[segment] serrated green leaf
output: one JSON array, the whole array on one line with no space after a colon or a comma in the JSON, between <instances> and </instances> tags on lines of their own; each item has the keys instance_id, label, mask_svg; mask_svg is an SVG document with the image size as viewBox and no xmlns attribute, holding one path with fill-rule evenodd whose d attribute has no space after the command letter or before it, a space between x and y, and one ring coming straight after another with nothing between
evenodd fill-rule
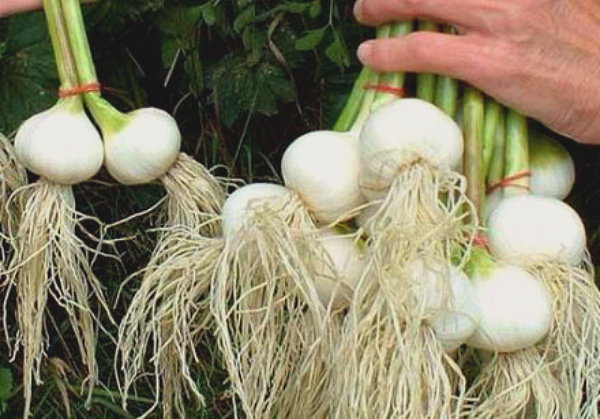
<instances>
[{"instance_id":1,"label":"serrated green leaf","mask_svg":"<svg viewBox=\"0 0 600 419\"><path fill-rule=\"evenodd\" d=\"M7 368L0 368L0 400L5 401L9 398L13 390L13 378L11 370Z\"/></svg>"},{"instance_id":2,"label":"serrated green leaf","mask_svg":"<svg viewBox=\"0 0 600 419\"><path fill-rule=\"evenodd\" d=\"M350 66L350 56L347 48L342 37L336 32L334 32L334 41L327 47L325 52L327 57L341 68L345 68Z\"/></svg>"},{"instance_id":3,"label":"serrated green leaf","mask_svg":"<svg viewBox=\"0 0 600 419\"><path fill-rule=\"evenodd\" d=\"M295 49L299 51L305 51L313 49L320 44L329 26L324 27L319 29L311 30L307 31L306 35L298 39L295 43Z\"/></svg>"},{"instance_id":4,"label":"serrated green leaf","mask_svg":"<svg viewBox=\"0 0 600 419\"><path fill-rule=\"evenodd\" d=\"M311 6L310 3L301 3L296 2L292 3L286 3L279 5L275 8L279 12L286 12L299 14L300 13L304 13Z\"/></svg>"},{"instance_id":5,"label":"serrated green leaf","mask_svg":"<svg viewBox=\"0 0 600 419\"><path fill-rule=\"evenodd\" d=\"M0 42L0 60L2 59L6 50L6 43L2 42Z\"/></svg>"},{"instance_id":6,"label":"serrated green leaf","mask_svg":"<svg viewBox=\"0 0 600 419\"><path fill-rule=\"evenodd\" d=\"M161 47L161 55L163 66L164 68L168 68L172 65L178 50L179 49L177 40L172 37L166 37L162 40Z\"/></svg>"}]
</instances>

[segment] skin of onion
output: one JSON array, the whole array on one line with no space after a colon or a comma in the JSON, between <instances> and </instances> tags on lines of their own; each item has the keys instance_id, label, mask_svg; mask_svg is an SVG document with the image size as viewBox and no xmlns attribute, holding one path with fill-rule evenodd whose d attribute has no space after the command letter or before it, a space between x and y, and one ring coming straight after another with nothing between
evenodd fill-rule
<instances>
[{"instance_id":1,"label":"skin of onion","mask_svg":"<svg viewBox=\"0 0 600 419\"><path fill-rule=\"evenodd\" d=\"M165 111L154 108L142 108L125 115L128 121L123 128L105 138L105 165L112 177L122 184L129 185L145 184L154 181L167 172L174 163L179 155L181 144L181 135L175 119Z\"/></svg>"},{"instance_id":2,"label":"skin of onion","mask_svg":"<svg viewBox=\"0 0 600 419\"><path fill-rule=\"evenodd\" d=\"M303 135L290 144L283 155L281 169L285 185L297 193L317 220L323 223L330 223L350 217L352 210L361 205L364 201L359 184L360 161L357 143L355 139L356 135L350 132L341 133L330 131L315 131Z\"/></svg>"},{"instance_id":3,"label":"skin of onion","mask_svg":"<svg viewBox=\"0 0 600 419\"><path fill-rule=\"evenodd\" d=\"M363 194L370 200L382 198L397 173L405 166L418 162L424 162L433 166L458 170L461 161L464 147L462 133L455 121L434 105L423 100L410 98L394 100L371 113L361 131L359 141L359 150L361 158L361 170L360 181Z\"/></svg>"},{"instance_id":4,"label":"skin of onion","mask_svg":"<svg viewBox=\"0 0 600 419\"><path fill-rule=\"evenodd\" d=\"M317 275L315 279L315 288L320 299L324 306L331 305L336 308L340 308L348 305L352 292L358 283L362 275L366 263L365 258L358 246L352 238L338 234L333 229L325 229L319 232L320 239L320 243L326 253L326 258L332 263L335 277L329 273L330 269L323 267L321 275Z\"/></svg>"},{"instance_id":5,"label":"skin of onion","mask_svg":"<svg viewBox=\"0 0 600 419\"><path fill-rule=\"evenodd\" d=\"M555 198L530 195L508 197L503 199L489 217L488 222L488 238L491 251L498 259L508 263L524 265L549 262L553 261L575 265L580 263L585 253L586 241L586 234L582 220L574 210L565 203Z\"/></svg>"},{"instance_id":6,"label":"skin of onion","mask_svg":"<svg viewBox=\"0 0 600 419\"><path fill-rule=\"evenodd\" d=\"M103 144L99 133L83 111L71 111L57 105L26 120L21 126L15 138L15 151L18 158L25 167L32 172L56 183L64 185L72 185L88 180L98 172L103 162Z\"/></svg>"},{"instance_id":7,"label":"skin of onion","mask_svg":"<svg viewBox=\"0 0 600 419\"><path fill-rule=\"evenodd\" d=\"M548 291L540 281L523 269L508 264L494 269L484 275L475 276L472 281L481 312L480 323L479 327L467 342L469 346L480 349L501 352L511 352L531 347L544 338L550 329L553 317L552 302Z\"/></svg>"},{"instance_id":8,"label":"skin of onion","mask_svg":"<svg viewBox=\"0 0 600 419\"><path fill-rule=\"evenodd\" d=\"M288 195L291 192L283 186L275 184L263 183L254 183L240 188L233 192L225 201L222 208L222 227L224 236L226 240L235 240L237 236L238 231L243 228L244 222L249 216L252 210L258 206L263 205L271 200Z\"/></svg>"}]
</instances>

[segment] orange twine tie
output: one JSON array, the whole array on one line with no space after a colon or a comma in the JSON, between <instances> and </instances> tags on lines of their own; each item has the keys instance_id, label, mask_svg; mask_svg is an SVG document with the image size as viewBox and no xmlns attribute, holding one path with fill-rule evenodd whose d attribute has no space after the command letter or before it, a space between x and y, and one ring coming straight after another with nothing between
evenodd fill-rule
<instances>
[{"instance_id":1,"label":"orange twine tie","mask_svg":"<svg viewBox=\"0 0 600 419\"><path fill-rule=\"evenodd\" d=\"M88 93L96 92L100 92L102 87L100 83L91 83L64 89L59 89L58 94L59 98L64 98L76 96Z\"/></svg>"},{"instance_id":2,"label":"orange twine tie","mask_svg":"<svg viewBox=\"0 0 600 419\"><path fill-rule=\"evenodd\" d=\"M374 90L378 92L388 93L400 97L404 97L405 92L403 88L399 87L389 86L391 85L378 84L368 83L364 85L364 90Z\"/></svg>"},{"instance_id":3,"label":"orange twine tie","mask_svg":"<svg viewBox=\"0 0 600 419\"><path fill-rule=\"evenodd\" d=\"M518 187L523 188L530 191L529 187L523 185L515 184L515 182L521 179L531 176L531 172L523 172L510 176L506 177L502 179L498 182L488 186L487 193L490 193L498 189L509 187Z\"/></svg>"}]
</instances>

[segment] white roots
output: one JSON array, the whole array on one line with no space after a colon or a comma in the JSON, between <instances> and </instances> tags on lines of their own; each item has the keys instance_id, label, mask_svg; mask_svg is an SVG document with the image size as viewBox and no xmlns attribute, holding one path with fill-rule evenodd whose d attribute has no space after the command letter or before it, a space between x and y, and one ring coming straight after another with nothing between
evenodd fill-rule
<instances>
[{"instance_id":1,"label":"white roots","mask_svg":"<svg viewBox=\"0 0 600 419\"><path fill-rule=\"evenodd\" d=\"M458 366L443 350L426 321L428 315L427 306L418 296L423 292L420 280L410 267L416 260L441 273L453 257L459 260L467 254L476 231L477 221L472 205L465 196L465 179L459 174L448 171L439 171L420 163L415 163L398 175L376 213L369 220L366 230L371 232L367 252L369 260L364 274L355 292L346 322L336 368L334 389L337 417L388 417L403 418L426 417L450 417L461 409L465 390L465 380ZM449 303L450 285L442 274L435 285L442 305Z\"/></svg>"},{"instance_id":2,"label":"white roots","mask_svg":"<svg viewBox=\"0 0 600 419\"><path fill-rule=\"evenodd\" d=\"M587 256L580 266L571 266L552 263L533 269L551 292L554 302L554 320L548 343L555 374L568 395L571 417L586 418L596 418L600 415L600 292L594 282L593 268Z\"/></svg>"},{"instance_id":3,"label":"white roots","mask_svg":"<svg viewBox=\"0 0 600 419\"><path fill-rule=\"evenodd\" d=\"M0 225L2 229L2 234L12 236L16 231L19 219L23 210L24 197L21 195L15 196L12 200L8 200L14 191L27 184L27 178L25 169L19 164L16 158L13 146L6 137L0 134Z\"/></svg>"},{"instance_id":4,"label":"white roots","mask_svg":"<svg viewBox=\"0 0 600 419\"><path fill-rule=\"evenodd\" d=\"M180 154L174 165L161 179L167 193L165 218L159 241L146 268L136 275L143 275L140 287L136 293L120 326L117 348L117 370L119 360L124 382L120 386L124 406L126 406L129 391L138 380L147 376L146 363L149 357L152 368L151 374L155 383L155 403L146 414L154 410L162 397L162 409L164 417L171 417L174 411L181 416L185 415L186 400L191 396L199 404L203 406L204 400L193 378L191 365L198 364L199 359L195 349L199 341L211 327L208 298L211 280L222 246L222 241L212 238L220 233L220 224L216 222L225 194L222 184L203 166L185 154Z\"/></svg>"},{"instance_id":5,"label":"white roots","mask_svg":"<svg viewBox=\"0 0 600 419\"><path fill-rule=\"evenodd\" d=\"M206 222L213 220L219 213L225 197L224 184L212 175L209 170L186 154L180 153L178 159L166 174L160 179L167 192L166 212L165 222L166 226L182 226L193 229L199 229L207 237L214 237L220 234L220 223Z\"/></svg>"},{"instance_id":6,"label":"white roots","mask_svg":"<svg viewBox=\"0 0 600 419\"><path fill-rule=\"evenodd\" d=\"M318 244L313 223L299 199L291 195L255 209L238 234L238 239L226 243L214 279L211 306L216 321L218 341L226 367L244 413L251 418L284 417L322 417L328 396L325 390L329 358L327 344L325 310L318 297L312 281L317 265L322 272L323 261L318 259Z\"/></svg>"},{"instance_id":7,"label":"white roots","mask_svg":"<svg viewBox=\"0 0 600 419\"><path fill-rule=\"evenodd\" d=\"M90 305L91 293L110 317L110 312L104 300L101 285L92 271L88 258L93 251L76 235L76 231L83 221L100 222L75 211L75 200L71 188L41 180L16 192L26 194L27 198L18 229L18 238L15 242L15 254L9 266L7 284L8 290L4 305L6 322L7 303L13 291L16 291L18 332L14 338L14 358L22 348L24 377L25 417L29 415L33 380L38 385L42 383L40 371L48 339L46 316L51 315L47 310L49 296L59 306L65 310L75 334L82 362L86 366L88 375L85 381L89 389L88 402L92 390L98 379L97 365L95 360L96 334L96 318Z\"/></svg>"},{"instance_id":8,"label":"white roots","mask_svg":"<svg viewBox=\"0 0 600 419\"><path fill-rule=\"evenodd\" d=\"M221 240L206 238L183 227L170 227L168 236L162 239L155 250L153 260L160 259L160 263L149 265L143 273L144 277L120 325L117 348L117 368L119 364L123 377L120 387L125 408L128 393L137 381L147 376L145 365L149 359L153 369L151 374L154 380L156 401L144 416L152 412L162 398L163 417L171 417L174 412L181 416L185 415L186 400L192 397L200 406L205 402L192 375L193 365L200 363L196 349L199 342L212 327L208 297L213 273L223 246Z\"/></svg>"},{"instance_id":9,"label":"white roots","mask_svg":"<svg viewBox=\"0 0 600 419\"><path fill-rule=\"evenodd\" d=\"M554 373L554 366L548 359L544 348L535 347L506 354L495 354L483 368L469 392L471 397L476 400L466 411L466 416L476 418L486 419L507 418L561 418L580 417L571 413L571 407L567 395L567 389Z\"/></svg>"}]
</instances>

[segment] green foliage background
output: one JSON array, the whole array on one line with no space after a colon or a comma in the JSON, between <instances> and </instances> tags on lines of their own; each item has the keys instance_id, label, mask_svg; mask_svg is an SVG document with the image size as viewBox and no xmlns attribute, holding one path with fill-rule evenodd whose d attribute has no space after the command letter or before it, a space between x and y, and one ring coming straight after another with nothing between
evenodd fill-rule
<instances>
[{"instance_id":1,"label":"green foliage background","mask_svg":"<svg viewBox=\"0 0 600 419\"><path fill-rule=\"evenodd\" d=\"M184 150L209 167L222 165L224 173L250 181L278 178L278 164L282 152L291 141L302 133L332 125L360 68L354 54L357 43L373 35L372 30L355 24L351 14L352 2L347 0L102 0L86 9L86 20L99 76L108 99L124 111L144 106L159 106L175 115L184 136ZM0 20L0 132L13 133L25 118L50 106L56 99L57 77L43 14L35 12ZM113 375L114 345L109 338L101 334L98 353L104 387L96 390L91 411L85 410L79 393L80 377L77 358L69 350L72 339L65 320L58 315L53 319L58 332L51 337L44 385L36 389L34 417L129 417L121 408ZM109 235L134 239L117 243L112 250L121 260L99 259L95 266L119 318L138 285L137 279L130 281L117 301L118 290L126 277L145 265L157 237L147 232L153 225L153 218L147 215L113 229ZM82 211L96 215L109 223L150 207L162 197L161 188L154 186L127 188L115 185L104 172L95 181L76 188L78 203ZM600 148L581 146L565 140L576 161L579 179L569 201L582 215L587 225L594 260L600 260L600 186L598 162ZM207 411L198 411L190 405L190 415L196 417L226 417L231 415L231 395L224 375L212 351L213 342L205 342L204 359L197 372L198 381L207 396ZM3 349L0 353L0 411L8 417L17 417L21 411L19 362L11 365ZM142 385L129 411L135 416L151 405L151 389Z\"/></svg>"}]
</instances>

